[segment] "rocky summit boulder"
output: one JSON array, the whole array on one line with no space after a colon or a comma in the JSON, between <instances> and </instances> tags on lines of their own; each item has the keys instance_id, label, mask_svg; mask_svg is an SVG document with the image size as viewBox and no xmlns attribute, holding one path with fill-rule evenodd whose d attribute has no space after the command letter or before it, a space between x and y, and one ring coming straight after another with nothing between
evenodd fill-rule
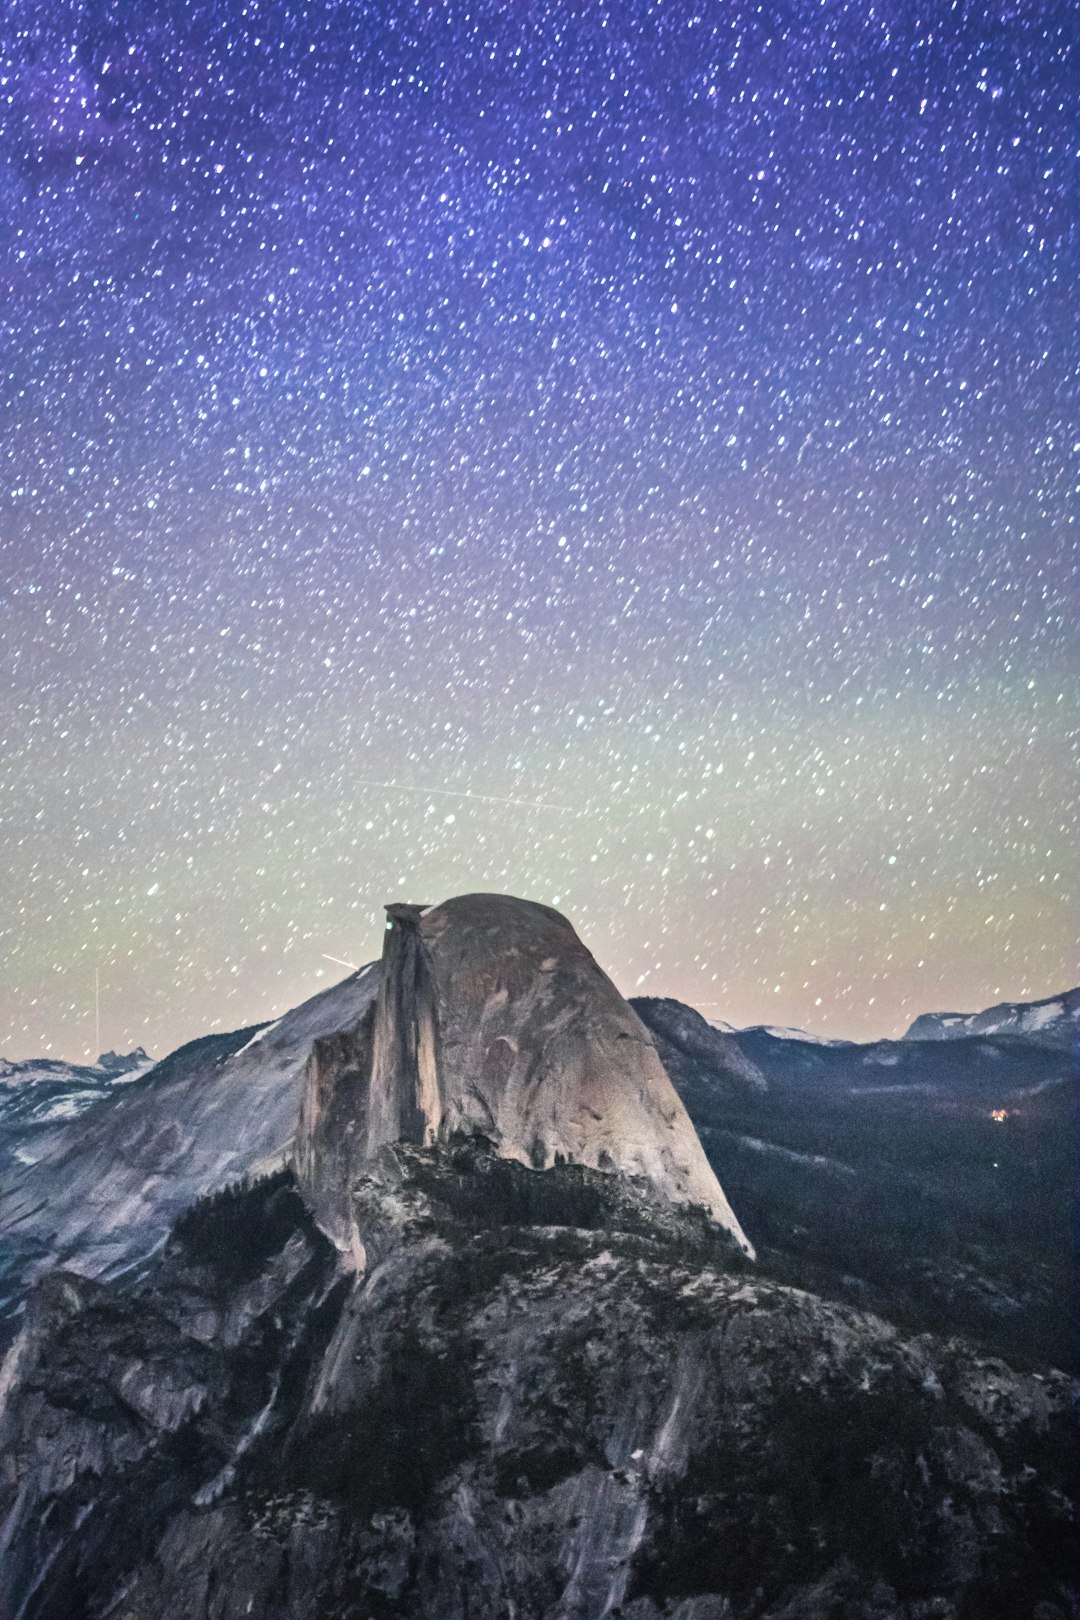
<instances>
[{"instance_id":1,"label":"rocky summit boulder","mask_svg":"<svg viewBox=\"0 0 1080 1620\"><path fill-rule=\"evenodd\" d=\"M486 1138L498 1155L541 1170L566 1162L635 1178L674 1203L701 1206L749 1256L754 1252L729 1205L644 1025L597 964L566 919L550 907L502 895L465 895L435 906L389 905L379 992L375 1002L351 1028L316 1043L309 1060L295 1153L298 1182L323 1228L343 1251L363 1254L349 1188L386 1146L400 1142L429 1146L463 1136Z\"/></svg>"}]
</instances>

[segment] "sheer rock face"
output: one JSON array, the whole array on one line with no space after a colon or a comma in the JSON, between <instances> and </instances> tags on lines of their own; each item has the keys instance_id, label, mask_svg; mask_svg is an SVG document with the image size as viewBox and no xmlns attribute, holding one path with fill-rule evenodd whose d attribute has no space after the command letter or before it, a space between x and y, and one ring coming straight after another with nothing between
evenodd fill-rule
<instances>
[{"instance_id":1,"label":"sheer rock face","mask_svg":"<svg viewBox=\"0 0 1080 1620\"><path fill-rule=\"evenodd\" d=\"M348 1034L318 1044L309 1062L295 1157L297 1175L319 1221L344 1252L359 1241L350 1213L348 1183L386 1144L402 1141L428 1145L460 1133L488 1137L500 1155L544 1169L562 1160L642 1178L670 1200L703 1206L749 1255L753 1252L726 1199L644 1025L596 963L564 917L548 907L500 895L469 895L432 907L390 906L378 1000Z\"/></svg>"},{"instance_id":2,"label":"sheer rock face","mask_svg":"<svg viewBox=\"0 0 1080 1620\"><path fill-rule=\"evenodd\" d=\"M307 1062L292 1159L294 1173L317 1223L342 1251L351 1252L359 1270L364 1258L352 1213L351 1184L366 1155L368 1114L375 1008L373 1001L360 1020L345 1030L316 1039Z\"/></svg>"}]
</instances>

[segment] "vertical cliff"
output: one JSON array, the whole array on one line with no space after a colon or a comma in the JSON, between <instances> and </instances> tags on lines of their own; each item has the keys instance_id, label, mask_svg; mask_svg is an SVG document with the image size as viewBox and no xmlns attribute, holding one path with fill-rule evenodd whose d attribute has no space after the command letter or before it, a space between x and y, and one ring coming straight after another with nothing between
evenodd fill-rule
<instances>
[{"instance_id":1,"label":"vertical cliff","mask_svg":"<svg viewBox=\"0 0 1080 1620\"><path fill-rule=\"evenodd\" d=\"M422 934L423 907L397 904L388 906L380 987L376 1007L367 1132L367 1151L369 1156L385 1143L402 1140L428 1146L437 1136L442 1114L438 1069L438 1014L432 965Z\"/></svg>"}]
</instances>

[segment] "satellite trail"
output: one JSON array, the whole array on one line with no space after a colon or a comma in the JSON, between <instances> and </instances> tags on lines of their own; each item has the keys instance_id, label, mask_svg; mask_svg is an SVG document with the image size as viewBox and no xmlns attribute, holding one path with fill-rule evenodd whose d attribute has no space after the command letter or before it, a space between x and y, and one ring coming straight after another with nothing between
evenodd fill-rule
<instances>
[{"instance_id":1,"label":"satellite trail","mask_svg":"<svg viewBox=\"0 0 1080 1620\"><path fill-rule=\"evenodd\" d=\"M366 779L356 779L356 785L422 795L447 796L462 799L574 814L574 808L542 801L531 801L515 798L476 793L468 791L430 788Z\"/></svg>"}]
</instances>

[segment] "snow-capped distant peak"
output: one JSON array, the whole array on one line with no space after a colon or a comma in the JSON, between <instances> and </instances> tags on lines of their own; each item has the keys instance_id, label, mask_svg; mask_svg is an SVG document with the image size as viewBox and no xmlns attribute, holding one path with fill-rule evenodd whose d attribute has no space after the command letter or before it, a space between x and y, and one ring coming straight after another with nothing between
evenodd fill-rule
<instances>
[{"instance_id":1,"label":"snow-capped distant peak","mask_svg":"<svg viewBox=\"0 0 1080 1620\"><path fill-rule=\"evenodd\" d=\"M776 1039L787 1040L828 1047L839 1047L853 1044L848 1041L813 1034L792 1026L781 1026L761 1025L738 1027L722 1020L711 1019L707 1021L712 1028L723 1034L764 1034Z\"/></svg>"},{"instance_id":2,"label":"snow-capped distant peak","mask_svg":"<svg viewBox=\"0 0 1080 1620\"><path fill-rule=\"evenodd\" d=\"M59 1059L43 1058L12 1060L0 1057L0 1081L12 1085L50 1080L63 1081L103 1082L125 1076L133 1077L136 1071L144 1072L152 1063L144 1049L140 1047L125 1055L110 1052L102 1054L94 1064L78 1064Z\"/></svg>"},{"instance_id":3,"label":"snow-capped distant peak","mask_svg":"<svg viewBox=\"0 0 1080 1620\"><path fill-rule=\"evenodd\" d=\"M154 1063L140 1046L128 1054L104 1053L95 1064L74 1064L47 1058L13 1061L0 1058L0 1126L12 1129L47 1124L74 1118L115 1089L129 1084L148 1072Z\"/></svg>"},{"instance_id":4,"label":"snow-capped distant peak","mask_svg":"<svg viewBox=\"0 0 1080 1620\"><path fill-rule=\"evenodd\" d=\"M792 1026L769 1026L759 1026L763 1032L776 1039L789 1040L795 1040L812 1044L829 1045L834 1044L825 1038L816 1035L812 1035L800 1028Z\"/></svg>"},{"instance_id":5,"label":"snow-capped distant peak","mask_svg":"<svg viewBox=\"0 0 1080 1620\"><path fill-rule=\"evenodd\" d=\"M942 1040L978 1036L1027 1036L1046 1044L1058 1046L1071 1044L1080 1032L1080 987L1053 997L1026 1003L1000 1003L976 1013L945 1012L924 1014L915 1020L904 1036L905 1040Z\"/></svg>"},{"instance_id":6,"label":"snow-capped distant peak","mask_svg":"<svg viewBox=\"0 0 1080 1620\"><path fill-rule=\"evenodd\" d=\"M789 1040L827 1047L838 1047L853 1044L847 1041L813 1034L796 1027L778 1026L756 1026L764 1033L776 1039Z\"/></svg>"}]
</instances>

